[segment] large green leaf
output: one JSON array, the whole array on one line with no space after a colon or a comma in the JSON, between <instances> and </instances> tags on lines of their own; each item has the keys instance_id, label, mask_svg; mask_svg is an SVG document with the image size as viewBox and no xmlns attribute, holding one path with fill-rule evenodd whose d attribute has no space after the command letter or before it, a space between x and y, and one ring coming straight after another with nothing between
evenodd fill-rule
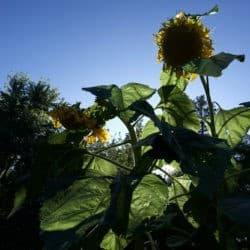
<instances>
[{"instance_id":1,"label":"large green leaf","mask_svg":"<svg viewBox=\"0 0 250 250\"><path fill-rule=\"evenodd\" d=\"M104 159L88 155L84 158L85 160L83 166L84 169L87 170L85 174L85 175L90 176L112 176L116 175L117 171L117 167L115 165Z\"/></svg>"},{"instance_id":2,"label":"large green leaf","mask_svg":"<svg viewBox=\"0 0 250 250\"><path fill-rule=\"evenodd\" d=\"M109 100L116 110L120 113L120 117L126 122L129 122L133 117L135 113L134 111L128 110L129 106L133 103L140 100L145 100L151 97L155 92L155 90L146 85L137 83L129 83L124 85L120 88L115 85L107 85L95 87L87 88L83 88L83 90L88 91L95 95L99 98L104 98L108 100Z\"/></svg>"},{"instance_id":3,"label":"large green leaf","mask_svg":"<svg viewBox=\"0 0 250 250\"><path fill-rule=\"evenodd\" d=\"M171 128L164 128L164 122L160 122L160 126L157 126L160 131L143 139L140 143L141 146L147 146L151 145L152 149L146 152L151 153L151 157L158 159L163 159L168 163L174 160L181 163L180 166L183 172L196 177L200 178L199 186L200 190L211 197L215 192L223 178L225 170L232 166L230 159L231 160L232 152L225 144L223 140L199 134L187 129L170 127Z\"/></svg>"},{"instance_id":4,"label":"large green leaf","mask_svg":"<svg viewBox=\"0 0 250 250\"><path fill-rule=\"evenodd\" d=\"M161 73L160 78L161 86L169 86L169 85L178 87L179 89L184 91L186 87L188 82L187 81L184 77L177 76L175 72L169 68L165 68Z\"/></svg>"},{"instance_id":5,"label":"large green leaf","mask_svg":"<svg viewBox=\"0 0 250 250\"><path fill-rule=\"evenodd\" d=\"M133 193L130 211L129 219L128 234L131 234L135 232L143 232L145 225L146 227L147 220L160 217L163 213L165 209L168 202L168 186L163 180L156 176L152 174L147 174L149 175L144 176L142 180Z\"/></svg>"},{"instance_id":6,"label":"large green leaf","mask_svg":"<svg viewBox=\"0 0 250 250\"><path fill-rule=\"evenodd\" d=\"M228 53L220 52L222 53L220 53L209 58L203 59L195 59L183 66L184 70L191 73L195 73L200 75L211 76L217 77L221 75L223 70L228 67L229 64L235 59L241 62L245 61L244 60L244 55L235 55Z\"/></svg>"},{"instance_id":7,"label":"large green leaf","mask_svg":"<svg viewBox=\"0 0 250 250\"><path fill-rule=\"evenodd\" d=\"M100 247L105 250L124 250L127 245L127 241L121 236L117 236L111 229L104 237L102 243L101 241Z\"/></svg>"},{"instance_id":8,"label":"large green leaf","mask_svg":"<svg viewBox=\"0 0 250 250\"><path fill-rule=\"evenodd\" d=\"M240 194L235 194L221 200L219 204L222 213L224 213L236 223L246 228L250 229L250 212L249 214L250 208L250 195L246 194L242 194L238 193Z\"/></svg>"},{"instance_id":9,"label":"large green leaf","mask_svg":"<svg viewBox=\"0 0 250 250\"><path fill-rule=\"evenodd\" d=\"M131 177L132 176L123 176L117 175L113 182L111 186L111 200L110 205L108 209L105 214L105 216L104 223L110 225L113 231L114 232L118 235L126 235L128 226L129 218L129 210L131 203L132 195L134 190L140 179Z\"/></svg>"},{"instance_id":10,"label":"large green leaf","mask_svg":"<svg viewBox=\"0 0 250 250\"><path fill-rule=\"evenodd\" d=\"M199 185L199 189L204 193L211 197L216 191L222 180L224 176L225 170L232 167L231 161L232 153L229 147L225 144L223 140L204 135L201 135L185 129L176 129L174 133L173 133L184 154L184 159L181 163L181 168L184 173L190 174L194 176L199 177L200 180Z\"/></svg>"},{"instance_id":11,"label":"large green leaf","mask_svg":"<svg viewBox=\"0 0 250 250\"><path fill-rule=\"evenodd\" d=\"M217 136L220 138L226 139L230 146L234 147L235 146L241 141L246 134L250 127L250 108L246 107L238 107L240 108L236 108L229 110L225 110L221 109L215 116L215 124Z\"/></svg>"},{"instance_id":12,"label":"large green leaf","mask_svg":"<svg viewBox=\"0 0 250 250\"><path fill-rule=\"evenodd\" d=\"M97 177L95 178L88 178L76 181L70 187L65 190L60 192L52 198L46 201L41 209L41 229L44 231L48 231L65 230L70 229L86 221L86 222L92 217L103 213L108 206L110 198L110 190L109 186L110 184L110 180L106 178Z\"/></svg>"},{"instance_id":13,"label":"large green leaf","mask_svg":"<svg viewBox=\"0 0 250 250\"><path fill-rule=\"evenodd\" d=\"M189 196L190 186L192 182L188 175L184 175L179 177L174 177L174 181L173 179L171 186L169 188L169 201L172 202L176 203L181 210L183 211L183 207L185 203L189 198Z\"/></svg>"},{"instance_id":14,"label":"large green leaf","mask_svg":"<svg viewBox=\"0 0 250 250\"><path fill-rule=\"evenodd\" d=\"M159 89L159 94L161 98L160 102L158 105L158 107L163 109L164 117L166 122L167 122L173 126L182 127L194 130L194 131L198 131L200 128L200 123L197 115L196 112L194 104L190 98L182 91L178 88L173 86L174 85L167 85L169 86L164 86Z\"/></svg>"}]
</instances>

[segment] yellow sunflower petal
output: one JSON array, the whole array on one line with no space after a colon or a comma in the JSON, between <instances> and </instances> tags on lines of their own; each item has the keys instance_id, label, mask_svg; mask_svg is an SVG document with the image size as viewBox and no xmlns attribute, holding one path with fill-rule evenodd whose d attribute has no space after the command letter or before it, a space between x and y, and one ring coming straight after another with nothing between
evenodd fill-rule
<instances>
[{"instance_id":1,"label":"yellow sunflower petal","mask_svg":"<svg viewBox=\"0 0 250 250\"><path fill-rule=\"evenodd\" d=\"M96 136L92 135L91 135L86 138L86 142L89 144L94 144L96 141Z\"/></svg>"},{"instance_id":2,"label":"yellow sunflower petal","mask_svg":"<svg viewBox=\"0 0 250 250\"><path fill-rule=\"evenodd\" d=\"M95 130L94 128L93 135L95 135L100 141L100 142L104 143L108 141L110 138L110 136L108 132L106 132L108 131L102 128L96 128Z\"/></svg>"}]
</instances>

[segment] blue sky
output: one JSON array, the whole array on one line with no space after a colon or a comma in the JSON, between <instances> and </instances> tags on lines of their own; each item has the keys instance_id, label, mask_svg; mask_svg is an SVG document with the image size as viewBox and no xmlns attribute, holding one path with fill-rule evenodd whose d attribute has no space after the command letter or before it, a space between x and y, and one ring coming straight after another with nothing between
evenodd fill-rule
<instances>
[{"instance_id":1,"label":"blue sky","mask_svg":"<svg viewBox=\"0 0 250 250\"><path fill-rule=\"evenodd\" d=\"M162 22L175 15L181 10L190 13L201 13L212 8L215 4L219 5L220 10L218 14L204 18L203 22L212 30L212 36L216 53L223 51L235 54L246 54L246 59L245 63L234 62L229 68L225 70L222 77L210 79L213 99L227 109L236 106L241 102L249 101L250 85L250 79L248 75L250 68L250 14L250 1L244 0L215 1L211 0L129 0L123 1L117 0L0 0L0 29L1 33L0 48L0 83L2 88L8 74L19 72L27 73L34 82L42 78L49 79L52 86L57 88L66 101L70 102L81 101L84 106L89 106L93 100L90 95L81 91L82 87L104 84L115 84L120 85L130 82L136 82L148 84L156 89L159 85L159 75L162 65L156 62L157 47L153 43L153 34L158 31ZM204 93L198 80L189 84L187 92L192 98Z\"/></svg>"}]
</instances>

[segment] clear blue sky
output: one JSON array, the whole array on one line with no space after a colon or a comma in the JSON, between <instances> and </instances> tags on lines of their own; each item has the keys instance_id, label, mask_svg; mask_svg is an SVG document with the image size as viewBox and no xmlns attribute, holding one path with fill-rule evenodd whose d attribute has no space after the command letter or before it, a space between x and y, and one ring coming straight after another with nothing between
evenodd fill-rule
<instances>
[{"instance_id":1,"label":"clear blue sky","mask_svg":"<svg viewBox=\"0 0 250 250\"><path fill-rule=\"evenodd\" d=\"M248 75L250 67L250 0L227 1L201 0L94 0L0 0L0 82L2 87L6 79L7 75L13 72L23 72L28 74L32 80L37 81L42 77L50 80L52 86L58 88L65 100L70 102L81 101L85 107L90 105L92 100L91 96L81 91L82 87L104 84L114 84L121 85L131 81L148 84L155 88L159 87L159 75L162 65L156 62L157 47L153 43L153 34L157 32L162 22L173 16L181 10L190 13L201 13L210 9L217 3L220 9L219 13L203 19L204 23L212 30L212 36L216 53L223 51L235 54L246 54L246 59L245 63L234 62L229 68L225 70L223 76L217 79L211 79L212 98L226 108L231 108L245 101L250 101L250 79ZM199 81L194 81L188 88L188 93L192 98L203 93Z\"/></svg>"}]
</instances>

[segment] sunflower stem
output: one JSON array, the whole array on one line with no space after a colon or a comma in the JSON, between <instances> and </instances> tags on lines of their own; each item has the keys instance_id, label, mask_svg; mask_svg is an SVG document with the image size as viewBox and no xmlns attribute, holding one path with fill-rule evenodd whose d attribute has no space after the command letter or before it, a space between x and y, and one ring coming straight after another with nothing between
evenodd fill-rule
<instances>
[{"instance_id":1,"label":"sunflower stem","mask_svg":"<svg viewBox=\"0 0 250 250\"><path fill-rule=\"evenodd\" d=\"M150 232L146 232L146 234L148 238L151 245L151 249L154 250L158 250L158 248Z\"/></svg>"},{"instance_id":2,"label":"sunflower stem","mask_svg":"<svg viewBox=\"0 0 250 250\"><path fill-rule=\"evenodd\" d=\"M217 135L215 127L214 112L213 103L211 97L209 85L209 81L207 76L206 80L205 77L202 75L200 75L200 78L205 92L208 104L210 120L210 125L211 133L213 137L217 137Z\"/></svg>"},{"instance_id":3,"label":"sunflower stem","mask_svg":"<svg viewBox=\"0 0 250 250\"><path fill-rule=\"evenodd\" d=\"M137 137L134 127L130 124L122 120L122 121L128 130L130 137L131 141L130 142L132 147L133 153L134 166L136 166L138 164L141 154L141 147L134 147L134 146L137 142Z\"/></svg>"}]
</instances>

